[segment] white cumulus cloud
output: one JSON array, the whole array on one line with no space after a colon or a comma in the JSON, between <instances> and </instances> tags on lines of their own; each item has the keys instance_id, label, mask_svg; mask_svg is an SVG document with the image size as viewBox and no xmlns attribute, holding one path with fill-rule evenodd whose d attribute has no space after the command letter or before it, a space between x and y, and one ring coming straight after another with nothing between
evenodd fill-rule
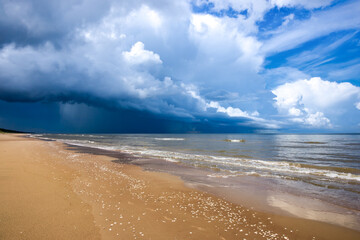
<instances>
[{"instance_id":1,"label":"white cumulus cloud","mask_svg":"<svg viewBox=\"0 0 360 240\"><path fill-rule=\"evenodd\" d=\"M325 109L334 105L345 101L349 99L354 96L359 96L360 92L360 87L355 86L350 83L346 82L342 83L332 82L324 80L318 77L315 77L308 80L299 80L294 82L288 83L281 85L272 91L276 96L275 98L277 107L282 108L289 108L294 107L298 105L304 105L308 107L312 107L320 109Z\"/></svg>"},{"instance_id":2,"label":"white cumulus cloud","mask_svg":"<svg viewBox=\"0 0 360 240\"><path fill-rule=\"evenodd\" d=\"M221 106L218 102L212 101L211 102L206 104L207 108L215 108L217 112L224 113L231 117L250 117L250 115L246 112L245 112L238 108L228 107L226 108Z\"/></svg>"},{"instance_id":3,"label":"white cumulus cloud","mask_svg":"<svg viewBox=\"0 0 360 240\"><path fill-rule=\"evenodd\" d=\"M123 55L126 61L132 64L136 64L151 63L161 64L162 62L159 55L151 51L149 51L144 49L144 44L140 41L135 43L132 47L130 51L125 51L124 50Z\"/></svg>"},{"instance_id":4,"label":"white cumulus cloud","mask_svg":"<svg viewBox=\"0 0 360 240\"><path fill-rule=\"evenodd\" d=\"M318 77L308 79L298 80L290 83L286 83L279 86L271 91L275 96L275 105L279 112L289 117L295 122L299 122L316 127L325 126L331 126L329 117L324 115L340 115L346 111L352 111L354 104L360 97L360 87L355 86L348 82L340 83L323 80Z\"/></svg>"},{"instance_id":5,"label":"white cumulus cloud","mask_svg":"<svg viewBox=\"0 0 360 240\"><path fill-rule=\"evenodd\" d=\"M325 117L323 113L321 112L317 112L312 114L313 113L308 114L308 116L304 119L305 123L313 126L318 127L326 126L331 127L331 124L329 119Z\"/></svg>"}]
</instances>

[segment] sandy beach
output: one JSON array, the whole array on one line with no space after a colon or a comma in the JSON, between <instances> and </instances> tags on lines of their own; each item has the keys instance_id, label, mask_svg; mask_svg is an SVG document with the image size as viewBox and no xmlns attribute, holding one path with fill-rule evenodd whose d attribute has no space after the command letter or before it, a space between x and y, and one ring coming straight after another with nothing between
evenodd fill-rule
<instances>
[{"instance_id":1,"label":"sandy beach","mask_svg":"<svg viewBox=\"0 0 360 240\"><path fill-rule=\"evenodd\" d=\"M15 134L0 134L0 239L360 239L360 232L342 227L320 222L256 211L228 201L211 194L187 187L180 178L166 173L144 171L140 166L117 163L113 157L68 150L65 145L54 141L42 141Z\"/></svg>"}]
</instances>

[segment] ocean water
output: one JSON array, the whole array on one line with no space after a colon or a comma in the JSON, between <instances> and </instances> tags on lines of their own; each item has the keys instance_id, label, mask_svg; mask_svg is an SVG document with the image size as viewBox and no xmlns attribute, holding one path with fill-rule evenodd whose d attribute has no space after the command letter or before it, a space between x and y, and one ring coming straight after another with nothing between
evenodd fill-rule
<instances>
[{"instance_id":1,"label":"ocean water","mask_svg":"<svg viewBox=\"0 0 360 240\"><path fill-rule=\"evenodd\" d=\"M325 200L348 209L360 211L360 135L311 135L295 134L291 135L279 134L275 135L267 134L104 134L84 134L80 135L74 134L44 134L33 136L38 138L55 140L74 145L125 152L138 156L173 162L195 168L201 168L208 172L208 177L224 178L232 178L250 176L281 183L282 186L290 186L311 197Z\"/></svg>"}]
</instances>

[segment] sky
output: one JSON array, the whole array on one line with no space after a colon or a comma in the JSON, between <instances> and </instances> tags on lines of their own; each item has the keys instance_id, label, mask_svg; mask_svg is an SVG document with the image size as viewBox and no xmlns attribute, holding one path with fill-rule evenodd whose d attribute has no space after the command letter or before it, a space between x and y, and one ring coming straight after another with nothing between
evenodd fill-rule
<instances>
[{"instance_id":1,"label":"sky","mask_svg":"<svg viewBox=\"0 0 360 240\"><path fill-rule=\"evenodd\" d=\"M33 132L96 133L222 133L238 132L244 133L360 133L360 1L354 0L149 0L116 1L112 0L16 0L0 0L0 127Z\"/></svg>"}]
</instances>

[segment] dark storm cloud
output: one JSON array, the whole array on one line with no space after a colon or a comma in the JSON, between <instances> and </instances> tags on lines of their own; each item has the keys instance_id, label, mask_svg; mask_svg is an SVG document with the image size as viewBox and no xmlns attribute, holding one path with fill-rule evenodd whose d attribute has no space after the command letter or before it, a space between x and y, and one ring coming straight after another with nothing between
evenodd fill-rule
<instances>
[{"instance_id":1,"label":"dark storm cloud","mask_svg":"<svg viewBox=\"0 0 360 240\"><path fill-rule=\"evenodd\" d=\"M144 28L151 35L148 28L157 28L159 23L155 12L146 6L142 6L133 13L126 13L122 17L123 11L121 7L116 14L111 14L102 21L92 24L85 22L80 29L76 23L81 14L74 17L72 13L67 13L62 21L55 21L51 16L46 22L44 11L37 12L35 7L24 2L19 2L19 9L24 12L27 7L34 11L34 17L38 22L26 25L23 20L18 22L14 20L14 24L24 24L29 34L43 39L41 44L32 44L30 40L23 46L14 39L2 47L0 59L0 99L11 102L42 102L83 103L92 106L121 111L125 109L141 111L171 118L191 119L192 121L210 114L206 111L208 103L199 94L197 87L192 84L173 80L167 75L160 55L148 49L143 42L139 41L128 40L126 35L121 32L123 28L131 33L132 29L128 25L134 24L139 28ZM65 36L53 42L52 32ZM69 25L65 17L75 21L73 25ZM46 9L60 7L56 5L46 5ZM41 22L43 26L41 31L36 28ZM118 32L114 32L113 28L119 25ZM244 118L239 118L235 121L244 121ZM51 30L48 26L56 27ZM145 22L148 18L151 22Z\"/></svg>"},{"instance_id":2,"label":"dark storm cloud","mask_svg":"<svg viewBox=\"0 0 360 240\"><path fill-rule=\"evenodd\" d=\"M0 88L0 99L8 101L58 101L65 102L69 101L82 102L93 105L109 104L114 106L135 108L156 111L161 111L163 107L167 107L163 112L175 111L177 105L185 107L197 106L192 97L188 95L186 89L176 84L169 78L159 80L146 71L146 67L153 67L152 58L157 56L149 51L143 50L144 56L150 58L145 60L143 68L138 63L134 66L113 54L114 60L118 64L107 66L107 63L103 64L102 56L103 52L99 53L100 57L90 60L82 55L87 54L94 54L96 58L97 53L90 53L85 47L77 48L67 51L59 51L50 44L40 47L17 47L13 45L9 45L3 48L4 57L0 59L0 77L2 81ZM178 113L182 115L183 108ZM145 97L149 101L144 101Z\"/></svg>"},{"instance_id":3,"label":"dark storm cloud","mask_svg":"<svg viewBox=\"0 0 360 240\"><path fill-rule=\"evenodd\" d=\"M176 133L192 133L205 132L209 133L226 132L253 132L257 129L237 125L234 121L230 121L220 118L209 121L205 119L198 119L194 121L175 118L163 117L147 112L125 109L107 109L95 107L74 103L70 104L66 104L51 102L38 102L34 103L24 102L6 102L0 100L0 125L4 128L30 132L79 133Z\"/></svg>"},{"instance_id":4,"label":"dark storm cloud","mask_svg":"<svg viewBox=\"0 0 360 240\"><path fill-rule=\"evenodd\" d=\"M123 2L87 0L83 1L1 1L0 31L2 45L0 59L0 99L7 101L51 101L84 103L94 106L115 107L142 110L164 115L169 115L188 118L195 118L200 115L206 115L207 101L200 96L196 85L184 75L177 82L171 79L172 72L179 73L182 59L193 57L195 44L188 40L187 34L190 15L190 5L185 1L174 2L164 1L121 1ZM199 80L205 72L201 70L193 76Z\"/></svg>"},{"instance_id":5,"label":"dark storm cloud","mask_svg":"<svg viewBox=\"0 0 360 240\"><path fill-rule=\"evenodd\" d=\"M0 44L15 43L19 45L40 44L47 41L51 41L60 45L65 39L76 28L96 22L108 12L110 7L110 1L106 0L102 1L90 0L53 1L43 0L19 0L15 1L9 0L1 0L0 15Z\"/></svg>"}]
</instances>

